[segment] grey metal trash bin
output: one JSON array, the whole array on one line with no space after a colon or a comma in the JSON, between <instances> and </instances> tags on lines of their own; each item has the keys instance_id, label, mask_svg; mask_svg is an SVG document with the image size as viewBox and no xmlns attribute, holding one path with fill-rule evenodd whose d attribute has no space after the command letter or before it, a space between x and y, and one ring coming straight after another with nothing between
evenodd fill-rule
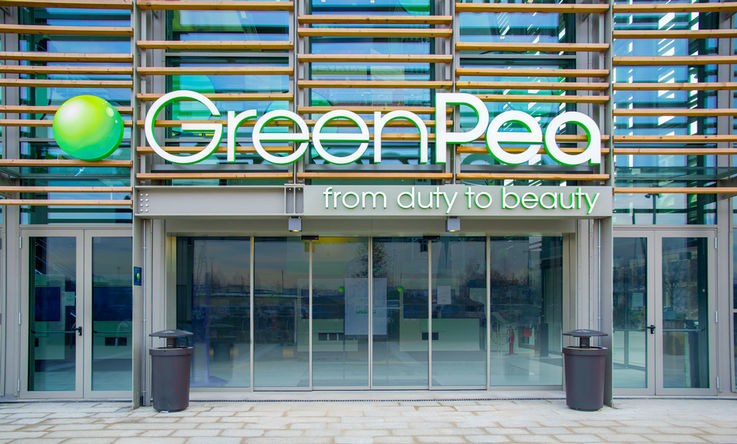
<instances>
[{"instance_id":1,"label":"grey metal trash bin","mask_svg":"<svg viewBox=\"0 0 737 444\"><path fill-rule=\"evenodd\" d=\"M150 349L149 352L152 358L152 386L153 406L155 410L173 412L187 409L189 402L191 357L193 351L192 347L176 347L177 338L190 336L194 333L182 330L164 330L149 334L153 337L167 338L167 347Z\"/></svg>"},{"instance_id":2,"label":"grey metal trash bin","mask_svg":"<svg viewBox=\"0 0 737 444\"><path fill-rule=\"evenodd\" d=\"M563 333L563 335L577 337L579 338L579 346L569 346L563 348L564 359L566 394L566 403L572 409L587 411L595 411L603 407L604 397L604 388L606 357L608 350L604 347L590 345L590 336L607 336L604 332L592 330L579 329Z\"/></svg>"}]
</instances>

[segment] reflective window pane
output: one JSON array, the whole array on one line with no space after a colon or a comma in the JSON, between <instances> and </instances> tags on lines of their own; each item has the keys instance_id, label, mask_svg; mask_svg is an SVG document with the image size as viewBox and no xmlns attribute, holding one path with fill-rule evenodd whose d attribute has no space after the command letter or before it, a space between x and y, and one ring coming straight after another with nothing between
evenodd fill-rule
<instances>
[{"instance_id":1,"label":"reflective window pane","mask_svg":"<svg viewBox=\"0 0 737 444\"><path fill-rule=\"evenodd\" d=\"M709 388L708 297L707 248L707 238L662 238L662 256L663 354L663 384L665 388Z\"/></svg>"},{"instance_id":2,"label":"reflective window pane","mask_svg":"<svg viewBox=\"0 0 737 444\"><path fill-rule=\"evenodd\" d=\"M368 243L366 239L337 238L321 238L313 242L313 297L313 329L312 333L313 349L313 386L318 387L368 387L368 327L369 323L368 308Z\"/></svg>"},{"instance_id":3,"label":"reflective window pane","mask_svg":"<svg viewBox=\"0 0 737 444\"><path fill-rule=\"evenodd\" d=\"M303 241L298 238L256 238L255 243L255 274L254 291L255 295L254 334L254 383L255 387L309 387L309 282L308 278L309 250L309 241Z\"/></svg>"},{"instance_id":4,"label":"reflective window pane","mask_svg":"<svg viewBox=\"0 0 737 444\"><path fill-rule=\"evenodd\" d=\"M92 390L131 390L132 352L132 247L130 237L95 237L92 241L92 375Z\"/></svg>"},{"instance_id":5,"label":"reflective window pane","mask_svg":"<svg viewBox=\"0 0 737 444\"><path fill-rule=\"evenodd\" d=\"M177 327L194 332L192 342L193 348L191 385L215 387L250 387L250 238L179 238L177 244Z\"/></svg>"},{"instance_id":6,"label":"reflective window pane","mask_svg":"<svg viewBox=\"0 0 737 444\"><path fill-rule=\"evenodd\" d=\"M647 275L647 238L614 238L613 298L613 383L615 388L647 388L647 333L645 329L647 322L648 298Z\"/></svg>"},{"instance_id":7,"label":"reflective window pane","mask_svg":"<svg viewBox=\"0 0 737 444\"><path fill-rule=\"evenodd\" d=\"M520 386L527 385L562 385L561 339L562 317L562 237L491 238L491 305L490 309L491 351L491 384Z\"/></svg>"},{"instance_id":8,"label":"reflective window pane","mask_svg":"<svg viewBox=\"0 0 737 444\"><path fill-rule=\"evenodd\" d=\"M486 345L486 260L485 255L486 245L485 238L444 238L432 242L432 274L433 296L432 325L433 336L432 349L432 368L433 386L485 386L487 362Z\"/></svg>"},{"instance_id":9,"label":"reflective window pane","mask_svg":"<svg viewBox=\"0 0 737 444\"><path fill-rule=\"evenodd\" d=\"M373 386L417 386L424 387L428 385L428 293L427 240L420 238L375 238L373 244L373 309L374 313L373 330Z\"/></svg>"},{"instance_id":10,"label":"reflective window pane","mask_svg":"<svg viewBox=\"0 0 737 444\"><path fill-rule=\"evenodd\" d=\"M77 275L77 264L76 237L30 237L29 242L29 274L28 391L75 391L77 340L77 333L74 329L78 326L76 299Z\"/></svg>"}]
</instances>

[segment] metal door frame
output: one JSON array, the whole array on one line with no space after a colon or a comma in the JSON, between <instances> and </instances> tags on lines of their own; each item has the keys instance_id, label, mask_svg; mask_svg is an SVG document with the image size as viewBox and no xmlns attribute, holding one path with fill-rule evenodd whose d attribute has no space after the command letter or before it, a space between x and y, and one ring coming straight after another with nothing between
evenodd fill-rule
<instances>
[{"instance_id":1,"label":"metal door frame","mask_svg":"<svg viewBox=\"0 0 737 444\"><path fill-rule=\"evenodd\" d=\"M716 320L712 313L717 311L716 290L717 281L716 270L716 227L686 227L649 228L632 226L615 228L614 238L645 238L647 242L647 304L648 308L647 325L655 325L655 334L647 336L647 363L648 367L647 378L647 387L634 389L630 388L615 389L617 395L713 395L717 393L716 383L718 370L717 365L716 332L717 327ZM688 237L707 238L707 312L708 322L709 388L663 388L663 330L662 269L663 265L662 250L662 242L664 238L690 238Z\"/></svg>"}]
</instances>

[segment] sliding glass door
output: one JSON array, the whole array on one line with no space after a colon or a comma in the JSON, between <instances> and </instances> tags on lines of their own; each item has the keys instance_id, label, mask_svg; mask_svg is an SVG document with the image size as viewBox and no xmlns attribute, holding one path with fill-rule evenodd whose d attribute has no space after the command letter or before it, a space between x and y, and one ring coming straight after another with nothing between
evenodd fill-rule
<instances>
[{"instance_id":1,"label":"sliding glass door","mask_svg":"<svg viewBox=\"0 0 737 444\"><path fill-rule=\"evenodd\" d=\"M449 388L482 389L492 386L559 386L562 382L561 340L563 259L561 237L336 237L242 238L178 238L177 243L177 327L194 331L193 386L216 388L228 387L258 390L331 389L418 389Z\"/></svg>"}]
</instances>

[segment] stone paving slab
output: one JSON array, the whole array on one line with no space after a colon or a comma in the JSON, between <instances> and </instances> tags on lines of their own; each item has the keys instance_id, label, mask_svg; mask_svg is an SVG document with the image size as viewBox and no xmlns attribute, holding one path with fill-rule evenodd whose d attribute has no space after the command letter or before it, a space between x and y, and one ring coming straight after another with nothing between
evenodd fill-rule
<instances>
[{"instance_id":1,"label":"stone paving slab","mask_svg":"<svg viewBox=\"0 0 737 444\"><path fill-rule=\"evenodd\" d=\"M263 401L235 402L194 401L186 411L174 413L159 413L148 406L132 411L128 402L54 402L0 403L0 443L22 442L33 443L136 443L188 444L205 443L299 443L354 444L407 443L521 443L525 442L566 443L737 443L737 399L658 399L616 399L614 408L606 407L597 412L582 412L568 409L562 399L498 400L428 400L267 402Z\"/></svg>"}]
</instances>

